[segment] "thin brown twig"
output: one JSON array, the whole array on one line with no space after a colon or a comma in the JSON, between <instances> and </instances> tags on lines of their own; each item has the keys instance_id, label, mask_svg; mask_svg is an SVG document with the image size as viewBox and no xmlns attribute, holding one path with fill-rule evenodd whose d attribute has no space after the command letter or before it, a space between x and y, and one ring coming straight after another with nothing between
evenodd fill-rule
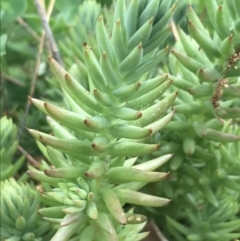
<instances>
[{"instance_id":1,"label":"thin brown twig","mask_svg":"<svg viewBox=\"0 0 240 241\"><path fill-rule=\"evenodd\" d=\"M27 22L26 22L20 17L18 17L16 21L32 36L35 40L39 42L41 41L41 37L29 26Z\"/></svg>"},{"instance_id":2,"label":"thin brown twig","mask_svg":"<svg viewBox=\"0 0 240 241\"><path fill-rule=\"evenodd\" d=\"M149 220L143 229L144 232L149 232L149 235L144 239L142 240L147 241L168 241L164 236L159 228L156 224L153 219L151 220Z\"/></svg>"},{"instance_id":3,"label":"thin brown twig","mask_svg":"<svg viewBox=\"0 0 240 241\"><path fill-rule=\"evenodd\" d=\"M29 96L32 97L34 93L37 79L37 75L39 68L41 60L41 58L43 50L45 36L43 33L42 35L38 50L37 59L36 61L34 74L32 80L30 89ZM24 115L20 127L18 135L19 142L21 137L21 136L26 123L26 121L30 107L31 102L30 102L28 98L27 103L25 109Z\"/></svg>"},{"instance_id":4,"label":"thin brown twig","mask_svg":"<svg viewBox=\"0 0 240 241\"><path fill-rule=\"evenodd\" d=\"M48 40L49 41L53 56L59 64L63 66L63 63L61 59L57 44L55 40L51 29L49 25L47 15L45 11L41 5L39 1L40 0L34 0L34 2L37 8L39 14L41 18L43 27L46 33L46 36ZM54 1L52 4L50 2L49 6L53 8L53 7L55 0Z\"/></svg>"},{"instance_id":5,"label":"thin brown twig","mask_svg":"<svg viewBox=\"0 0 240 241\"><path fill-rule=\"evenodd\" d=\"M41 39L39 45L37 57L36 61L35 68L31 84L31 87L29 92L29 96L30 98L33 96L35 89L37 78L37 76L41 60L41 55L42 57L44 43L45 37L45 31L43 30L41 37ZM26 123L26 121L30 107L31 103L28 97L27 103L25 109L24 115L20 127L18 134L18 140L20 141L21 136ZM49 21L51 13L52 13L53 6L50 2L48 11L47 20ZM51 2L55 2L55 0L51 0Z\"/></svg>"},{"instance_id":6,"label":"thin brown twig","mask_svg":"<svg viewBox=\"0 0 240 241\"><path fill-rule=\"evenodd\" d=\"M28 161L34 165L36 167L40 166L39 165L38 161L31 156L25 149L24 151L24 147L23 149L19 144L17 148L18 150L19 151L26 157Z\"/></svg>"},{"instance_id":7,"label":"thin brown twig","mask_svg":"<svg viewBox=\"0 0 240 241\"><path fill-rule=\"evenodd\" d=\"M19 86L25 86L25 84L21 82L21 81L17 79L2 72L1 73L1 77L6 80L10 82Z\"/></svg>"}]
</instances>

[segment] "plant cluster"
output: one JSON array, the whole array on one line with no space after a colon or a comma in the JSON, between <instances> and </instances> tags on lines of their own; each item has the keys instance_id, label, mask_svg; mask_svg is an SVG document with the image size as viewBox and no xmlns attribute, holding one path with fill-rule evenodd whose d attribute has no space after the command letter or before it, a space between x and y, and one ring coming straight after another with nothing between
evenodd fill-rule
<instances>
[{"instance_id":1,"label":"plant cluster","mask_svg":"<svg viewBox=\"0 0 240 241\"><path fill-rule=\"evenodd\" d=\"M0 119L0 129L1 137L0 144L1 142L0 157L0 180L4 180L16 175L16 174L23 164L25 160L24 156L23 156L19 158L15 161L13 163L13 157L15 153L17 150L18 145L17 136L17 128L15 124L13 124L12 119L7 119L6 115ZM26 180L25 179L22 175L22 180Z\"/></svg>"},{"instance_id":2,"label":"plant cluster","mask_svg":"<svg viewBox=\"0 0 240 241\"><path fill-rule=\"evenodd\" d=\"M188 34L179 28L176 29L175 35L178 40L172 49L163 72L171 73L169 77L172 81L172 91L178 90L179 95L175 103L176 112L172 120L162 131L162 141L165 145L152 155L156 156L168 153L175 153L166 169L171 170L170 181L158 185L153 191L172 199L174 204L163 215L168 215L166 224L159 220L160 226L165 226L170 236L178 240L231 240L240 236L239 204L240 178L239 180L240 132L239 124L240 110L239 54L240 47L239 40L240 35L239 28L239 9L235 1L224 1L219 4L215 1L205 1L207 15L210 21L203 22L197 15L190 5L187 10ZM163 214L152 210L156 220Z\"/></svg>"},{"instance_id":3,"label":"plant cluster","mask_svg":"<svg viewBox=\"0 0 240 241\"><path fill-rule=\"evenodd\" d=\"M1 233L2 240L102 241L127 241L144 239L149 232L141 232L146 223L148 217L152 217L169 240L210 241L228 241L240 238L240 66L240 6L238 0L206 0L201 2L158 0L119 0L114 2L112 8L102 6L94 1L84 1L77 10L80 18L70 18L76 10L72 5L64 16L59 16L68 26L66 31L59 30L57 22L56 29L59 33L68 32L58 42L65 68L50 56L48 61L53 77L45 70L50 88L41 100L29 96L29 101L46 116L48 127L37 128L32 114L28 121L28 131L36 140L43 157L37 168L29 165L28 175L33 180L30 185L21 183L25 179L17 174L24 161L23 157L13 162L13 156L18 145L16 126L4 116L1 120L1 181Z\"/></svg>"}]
</instances>

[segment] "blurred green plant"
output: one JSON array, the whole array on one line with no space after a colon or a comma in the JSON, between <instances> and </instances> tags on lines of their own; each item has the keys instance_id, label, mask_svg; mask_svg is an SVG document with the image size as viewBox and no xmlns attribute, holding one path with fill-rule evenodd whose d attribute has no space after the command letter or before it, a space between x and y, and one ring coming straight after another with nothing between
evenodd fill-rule
<instances>
[{"instance_id":1,"label":"blurred green plant","mask_svg":"<svg viewBox=\"0 0 240 241\"><path fill-rule=\"evenodd\" d=\"M33 190L28 184L18 183L12 178L1 182L1 225L0 229L1 233L1 240L32 241L50 240L51 237L54 231L49 223L45 221L42 221L37 213L37 209L40 202L40 197L38 192Z\"/></svg>"},{"instance_id":2,"label":"blurred green plant","mask_svg":"<svg viewBox=\"0 0 240 241\"><path fill-rule=\"evenodd\" d=\"M17 150L18 145L17 136L17 129L16 125L14 125L11 119L7 119L6 115L5 117L0 118L0 130L1 136L0 141L1 145L0 154L0 180L3 180L11 177L15 175L22 166L25 160L25 157L23 156L18 159L14 162L13 161L13 157Z\"/></svg>"}]
</instances>

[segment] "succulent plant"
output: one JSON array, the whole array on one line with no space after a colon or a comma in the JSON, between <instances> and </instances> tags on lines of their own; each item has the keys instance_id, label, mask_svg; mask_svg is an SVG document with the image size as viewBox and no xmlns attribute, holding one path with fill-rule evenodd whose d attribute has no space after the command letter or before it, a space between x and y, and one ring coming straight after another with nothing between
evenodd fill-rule
<instances>
[{"instance_id":1,"label":"succulent plant","mask_svg":"<svg viewBox=\"0 0 240 241\"><path fill-rule=\"evenodd\" d=\"M171 29L168 25L176 6L164 1L156 0L152 1L129 1L127 7L124 1L117 1L114 14L114 24L110 38L104 23L103 16L99 17L96 27L96 43L98 48L83 43L83 53L86 69L88 74L89 90L84 88L76 79L67 72L53 59L49 57L49 63L54 74L61 86L67 102L67 108L61 108L45 102L32 98L31 102L48 116L47 120L53 131L54 136L30 129L27 131L39 141L39 146L53 167L44 162L38 171L30 166L29 175L33 178L41 182L45 192L42 196L44 200L49 206L39 210L46 220L61 224L52 240L67 240L77 234L78 230L83 230L82 235L86 232L92 233L87 240L141 240L146 234L137 234L143 227L142 223L147 219L135 213L129 216L122 210L125 203L158 207L167 205L171 200L143 193L138 190L150 182L157 182L167 177L169 173L153 172L172 157L172 153L135 165L138 156L150 153L159 149L159 140L153 137L171 120L174 114L174 110L163 116L177 97L177 92L169 94L165 97L161 97L171 84L166 74L156 76L156 67L168 53L168 47L157 49L169 34ZM130 230L135 221L131 237L126 237L120 227L127 224L126 230ZM106 228L103 223L109 225L110 232L106 232ZM41 143L46 144L46 148Z\"/></svg>"},{"instance_id":2,"label":"succulent plant","mask_svg":"<svg viewBox=\"0 0 240 241\"><path fill-rule=\"evenodd\" d=\"M28 175L40 183L41 203L38 212L45 221L53 223L49 236L42 236L42 240L97 241L121 241L142 240L148 232L141 232L150 214L170 240L209 241L231 241L240 237L240 126L240 6L238 0L182 1L178 3L174 0L117 0L112 8L103 8L94 1L84 1L79 8L80 17L69 26L67 37L63 37L59 43L65 66L68 72L53 59L49 57L49 65L58 82L51 77L49 81L54 87L54 94L58 86L64 97L64 104L31 98L31 102L40 110L47 115L47 121L53 132L49 134L30 129L29 133L37 139L37 144L44 157L38 169L29 166ZM4 218L4 227L9 240L21 240L20 234L16 237L12 235L21 223L11 223L12 230L8 230L8 219ZM12 191L18 184L12 180L3 182L3 200L9 197L6 191L8 187ZM23 236L26 240L33 238L40 239L38 231L34 236ZM129 205L124 204L144 206L128 210ZM168 39L172 29L175 41ZM188 21L182 21L186 9ZM6 178L13 172L9 169L7 173ZM169 46L175 43L169 54ZM17 194L11 200L18 200ZM178 5L177 15L173 16ZM164 206L171 201L171 205ZM52 232L56 232L51 239Z\"/></svg>"},{"instance_id":3,"label":"succulent plant","mask_svg":"<svg viewBox=\"0 0 240 241\"><path fill-rule=\"evenodd\" d=\"M156 184L148 193L158 193L158 195L165 195L173 200L172 205L161 212L154 209L147 209L153 213L159 225L164 229L166 235L177 240L231 240L239 237L239 222L235 222L239 217L239 199L240 183L239 174L240 170L239 161L240 140L239 113L240 98L239 79L240 74L239 69L239 32L237 27L239 20L239 8L234 1L219 1L223 5L219 5L214 1L205 1L206 9L209 19L205 16L205 22L201 20L190 5L187 12L189 35L179 28L175 34L178 40L171 52L165 66L161 71L169 74L169 78L173 81L170 91L178 90L178 97L175 102L176 113L171 121L164 129L161 134L162 148L153 154L154 157L168 153L175 153L169 164L162 168L171 171L168 181ZM229 204L229 216L223 216L215 226L211 221L211 215L217 215L221 212L224 201ZM161 220L162 215L170 216L166 222ZM221 24L227 20L228 31L224 32L226 26ZM223 12L228 17L219 19ZM231 214L231 207L236 207ZM234 195L233 200L228 195Z\"/></svg>"},{"instance_id":4,"label":"succulent plant","mask_svg":"<svg viewBox=\"0 0 240 241\"><path fill-rule=\"evenodd\" d=\"M189 208L185 207L186 218L190 224L189 226L181 224L173 219L174 218L167 217L167 224L169 229L171 233L176 239L180 241L186 240L220 240L218 241L232 240L240 237L240 220L237 214L239 210L239 195L237 192L226 190L223 188L218 188L215 193L216 199L218 200L220 208L214 207L211 203L203 204L205 203L199 204L198 209L192 210L192 212Z\"/></svg>"},{"instance_id":5,"label":"succulent plant","mask_svg":"<svg viewBox=\"0 0 240 241\"><path fill-rule=\"evenodd\" d=\"M12 178L11 178L1 182L1 228L0 226L1 234L1 240L28 241L34 241L49 240L53 232L50 228L50 223L41 219L37 212L38 205L40 204L40 197L38 193L31 188L29 184L18 183Z\"/></svg>"},{"instance_id":6,"label":"succulent plant","mask_svg":"<svg viewBox=\"0 0 240 241\"><path fill-rule=\"evenodd\" d=\"M89 45L93 46L97 46L95 28L96 23L99 16L103 14L103 10L100 4L95 1L84 1L79 7L78 11L77 20L74 25L69 28L67 37L63 38L59 43L59 44L66 68L67 68L69 73L76 78L80 82L83 87L89 90L88 75L87 69L84 63L84 57L82 49L78 46L82 46L85 41L88 40ZM99 58L98 48L94 47L92 49ZM105 10L106 15L112 15L107 7Z\"/></svg>"},{"instance_id":7,"label":"succulent plant","mask_svg":"<svg viewBox=\"0 0 240 241\"><path fill-rule=\"evenodd\" d=\"M12 122L12 119L9 119L5 116L0 119L0 125L1 141L0 139L1 144L0 165L0 180L3 180L15 175L19 169L22 165L25 159L24 156L20 158L13 163L13 157L17 150L18 145L17 134L17 129L16 125Z\"/></svg>"},{"instance_id":8,"label":"succulent plant","mask_svg":"<svg viewBox=\"0 0 240 241\"><path fill-rule=\"evenodd\" d=\"M240 189L239 170L239 156L240 142L224 144L225 143L218 144L207 141L205 149L201 149L200 153L196 153L192 156L185 156L180 152L180 148L176 151L177 157L181 156L183 162L177 171L171 172L170 181L158 186L154 188L153 193L158 187L159 192L154 192L173 199L172 207L164 211L164 214L155 210L151 210L159 221L159 217L163 215L170 216L165 223L161 222L161 227L165 226L165 234L173 237L178 240L231 240L234 238L239 238L239 232L240 228L239 217L240 197L239 193ZM240 128L234 125L231 132L240 135ZM174 163L170 163L170 167L174 167Z\"/></svg>"},{"instance_id":9,"label":"succulent plant","mask_svg":"<svg viewBox=\"0 0 240 241\"><path fill-rule=\"evenodd\" d=\"M173 83L179 88L189 92L194 98L210 99L215 112L216 117L221 118L239 118L239 99L233 99L239 97L239 82L238 77L240 73L238 66L240 61L239 53L240 49L239 37L240 33L238 29L238 20L233 18L238 13L229 13L230 9L233 11L239 11L232 1L223 1L222 5L218 7L215 1L212 1L212 3L206 2L206 6L210 21L211 21L213 30L209 33L195 13L191 6L188 7L188 27L190 36L187 36L183 31L179 29L179 37L183 48L178 45L177 48L184 49L186 55L185 55L174 49L171 52L177 59L181 66L170 64L170 68L176 78L176 72L182 72L182 80L178 78L174 79ZM221 107L220 102L225 99L229 100L226 104ZM223 14L230 17L227 18L227 23L224 22L222 15ZM233 109L229 108L230 106L234 107ZM183 97L186 97L185 92ZM219 17L223 22L218 19Z\"/></svg>"}]
</instances>

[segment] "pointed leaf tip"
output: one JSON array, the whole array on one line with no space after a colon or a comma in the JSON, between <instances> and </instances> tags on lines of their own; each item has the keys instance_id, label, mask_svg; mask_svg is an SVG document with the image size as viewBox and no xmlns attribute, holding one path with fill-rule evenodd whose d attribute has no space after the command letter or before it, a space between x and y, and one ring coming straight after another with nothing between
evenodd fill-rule
<instances>
[{"instance_id":1,"label":"pointed leaf tip","mask_svg":"<svg viewBox=\"0 0 240 241\"><path fill-rule=\"evenodd\" d=\"M88 171L86 171L84 175L88 178L92 177L91 176L91 173Z\"/></svg>"},{"instance_id":2,"label":"pointed leaf tip","mask_svg":"<svg viewBox=\"0 0 240 241\"><path fill-rule=\"evenodd\" d=\"M69 74L67 73L66 72L64 76L65 80L71 80L71 78Z\"/></svg>"},{"instance_id":3,"label":"pointed leaf tip","mask_svg":"<svg viewBox=\"0 0 240 241\"><path fill-rule=\"evenodd\" d=\"M44 102L44 108L47 108L48 107L48 103L46 102ZM47 118L47 117L46 116L46 118Z\"/></svg>"}]
</instances>

